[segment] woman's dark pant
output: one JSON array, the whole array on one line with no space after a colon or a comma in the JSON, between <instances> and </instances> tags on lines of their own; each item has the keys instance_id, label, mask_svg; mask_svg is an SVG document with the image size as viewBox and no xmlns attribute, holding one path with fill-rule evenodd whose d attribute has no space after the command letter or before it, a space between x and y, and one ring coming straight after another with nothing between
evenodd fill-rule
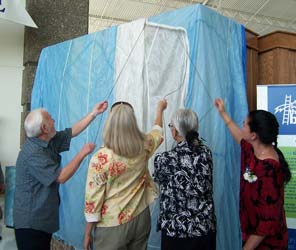
<instances>
[{"instance_id":1,"label":"woman's dark pant","mask_svg":"<svg viewBox=\"0 0 296 250\"><path fill-rule=\"evenodd\" d=\"M216 250L216 232L212 232L204 236L192 238L180 238L170 237L166 235L162 231L161 242L161 250L183 250L181 249L188 250Z\"/></svg>"},{"instance_id":2,"label":"woman's dark pant","mask_svg":"<svg viewBox=\"0 0 296 250\"><path fill-rule=\"evenodd\" d=\"M15 236L18 250L50 250L50 244L52 236L53 235L42 231L31 229L15 229Z\"/></svg>"}]
</instances>

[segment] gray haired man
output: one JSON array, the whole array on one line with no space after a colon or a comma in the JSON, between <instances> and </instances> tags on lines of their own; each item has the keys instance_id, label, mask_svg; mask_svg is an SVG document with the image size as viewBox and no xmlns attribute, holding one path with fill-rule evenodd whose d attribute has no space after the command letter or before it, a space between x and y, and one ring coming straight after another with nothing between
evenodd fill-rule
<instances>
[{"instance_id":1,"label":"gray haired man","mask_svg":"<svg viewBox=\"0 0 296 250\"><path fill-rule=\"evenodd\" d=\"M61 158L60 153L69 150L71 138L80 134L94 119L99 114L103 113L108 108L108 103L105 101L96 104L91 112L71 128L67 128L63 131L56 132L55 127L55 122L49 113L44 109L37 109L30 112L26 118L24 125L27 136L28 137L19 154L16 165L16 185L14 201L14 210L13 214L17 246L19 250L50 250L50 243L52 234L59 229L59 198L58 189L60 183L65 183L75 173L83 159L94 150L96 144L86 143L72 160L63 168L60 167Z\"/></svg>"}]
</instances>

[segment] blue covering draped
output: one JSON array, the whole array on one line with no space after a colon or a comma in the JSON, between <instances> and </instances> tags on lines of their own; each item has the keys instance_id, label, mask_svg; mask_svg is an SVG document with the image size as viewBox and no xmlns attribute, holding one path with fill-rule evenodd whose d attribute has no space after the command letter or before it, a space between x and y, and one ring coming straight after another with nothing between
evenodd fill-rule
<instances>
[{"instance_id":1,"label":"blue covering draped","mask_svg":"<svg viewBox=\"0 0 296 250\"><path fill-rule=\"evenodd\" d=\"M225 100L226 107L234 121L241 124L247 113L246 88L246 48L244 27L206 7L202 5L196 5L149 18L150 22L171 26L182 27L186 30L189 42L189 50L190 68L186 106L196 111L200 120L200 133L212 150L214 159L214 196L217 219L217 250L240 249L241 238L240 234L238 208L239 188L239 172L240 150L231 137L213 105L214 98L220 97ZM32 95L32 109L39 107L45 107L52 115L56 121L57 130L71 125L90 111L94 103L107 97L112 89L114 82L114 63L117 26L103 31L88 35L43 49L40 57ZM61 203L60 210L60 229L56 235L78 249L82 249L85 223L83 213L84 192L86 175L89 158L87 158L72 179L60 188ZM78 151L85 142L94 140L96 134L101 132L106 115L100 118L72 142L70 151L63 154L63 167ZM159 235L156 231L155 224L157 213L156 206L151 217L154 217L149 245L149 249L159 249ZM99 135L95 142L98 146L102 143ZM108 101L112 102L113 94Z\"/></svg>"},{"instance_id":2,"label":"blue covering draped","mask_svg":"<svg viewBox=\"0 0 296 250\"><path fill-rule=\"evenodd\" d=\"M241 240L239 218L238 210L239 206L238 197L239 199L240 150L231 137L213 105L214 98L220 97L225 100L226 108L235 122L241 124L247 113L246 88L246 54L245 31L244 27L225 17L201 5L186 8L163 14L159 16L150 18L150 21L167 25L184 27L187 31L190 47L190 59L191 65L188 92L186 106L196 111L199 117L200 127L200 135L205 139L212 150L214 162L214 197L217 220L217 250L241 249ZM154 235L150 239L154 238L160 236Z\"/></svg>"},{"instance_id":3,"label":"blue covering draped","mask_svg":"<svg viewBox=\"0 0 296 250\"><path fill-rule=\"evenodd\" d=\"M93 105L107 96L113 85L114 79L114 72L113 65L115 53L116 39L116 26L105 31L88 35L43 49L40 57L32 95L31 108L44 107L49 111L54 119L57 130L63 129L72 125L79 120L92 109ZM60 209L60 229L56 234L57 237L74 246L78 249L82 249L83 243L85 220L83 213L84 203L85 184L89 157L86 157L76 174L65 184L60 186L60 196L61 200ZM101 121L99 117L81 134L72 140L71 146L71 150L62 154L62 166L65 166L75 155L86 142L93 142L101 146L101 137L95 135L101 132L106 114L104 114ZM108 100L112 103L112 95Z\"/></svg>"}]
</instances>

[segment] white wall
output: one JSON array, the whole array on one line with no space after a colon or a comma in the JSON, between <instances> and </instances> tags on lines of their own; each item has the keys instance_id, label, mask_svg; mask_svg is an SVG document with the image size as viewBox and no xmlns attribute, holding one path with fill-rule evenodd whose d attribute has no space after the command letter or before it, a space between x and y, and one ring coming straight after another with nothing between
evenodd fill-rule
<instances>
[{"instance_id":1,"label":"white wall","mask_svg":"<svg viewBox=\"0 0 296 250\"><path fill-rule=\"evenodd\" d=\"M15 165L19 150L20 138L20 127L22 107L21 106L21 97L23 65L24 31L24 25L16 24L0 19L0 160L2 167L5 166Z\"/></svg>"}]
</instances>

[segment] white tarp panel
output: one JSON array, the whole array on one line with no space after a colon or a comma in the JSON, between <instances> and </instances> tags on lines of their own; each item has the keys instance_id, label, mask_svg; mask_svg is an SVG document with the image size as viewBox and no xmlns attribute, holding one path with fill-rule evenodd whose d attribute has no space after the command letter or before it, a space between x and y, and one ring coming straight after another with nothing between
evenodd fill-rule
<instances>
[{"instance_id":1,"label":"white tarp panel","mask_svg":"<svg viewBox=\"0 0 296 250\"><path fill-rule=\"evenodd\" d=\"M170 115L177 109L185 106L186 93L189 75L189 50L186 31L183 29L146 23L144 19L118 26L117 37L117 46L115 55L115 75L117 80L114 93L116 101L121 100L130 102L133 105L139 126L142 131L148 131L154 123L157 104L159 100L166 98L170 104L165 112L164 121L165 126L170 122ZM173 140L169 133L166 138L166 143L158 150L163 151L167 147L171 148Z\"/></svg>"}]
</instances>

